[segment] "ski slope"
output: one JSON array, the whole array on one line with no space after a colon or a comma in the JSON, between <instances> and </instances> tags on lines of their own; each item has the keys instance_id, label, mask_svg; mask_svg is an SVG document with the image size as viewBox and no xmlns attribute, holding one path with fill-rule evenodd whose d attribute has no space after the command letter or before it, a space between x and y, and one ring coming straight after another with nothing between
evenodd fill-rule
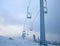
<instances>
[{"instance_id":1,"label":"ski slope","mask_svg":"<svg viewBox=\"0 0 60 46\"><path fill-rule=\"evenodd\" d=\"M22 39L16 39L10 40L10 39L6 37L0 36L0 46L39 46L39 44L25 39L25 40L21 38Z\"/></svg>"},{"instance_id":2,"label":"ski slope","mask_svg":"<svg viewBox=\"0 0 60 46\"><path fill-rule=\"evenodd\" d=\"M39 43L36 43L32 41L26 39L18 38L20 39L12 38L14 39L9 39L9 37L1 36L0 37L0 46L42 46L44 45L39 45ZM47 45L50 46L55 46L53 45Z\"/></svg>"}]
</instances>

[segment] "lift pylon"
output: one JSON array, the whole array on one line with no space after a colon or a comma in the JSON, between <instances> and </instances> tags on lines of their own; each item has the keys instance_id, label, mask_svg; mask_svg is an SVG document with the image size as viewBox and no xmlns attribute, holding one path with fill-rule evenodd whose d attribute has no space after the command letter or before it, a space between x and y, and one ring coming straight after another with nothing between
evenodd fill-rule
<instances>
[{"instance_id":1,"label":"lift pylon","mask_svg":"<svg viewBox=\"0 0 60 46\"><path fill-rule=\"evenodd\" d=\"M44 17L44 7L43 0L40 0L40 45L42 45L47 46L45 36L45 28Z\"/></svg>"}]
</instances>

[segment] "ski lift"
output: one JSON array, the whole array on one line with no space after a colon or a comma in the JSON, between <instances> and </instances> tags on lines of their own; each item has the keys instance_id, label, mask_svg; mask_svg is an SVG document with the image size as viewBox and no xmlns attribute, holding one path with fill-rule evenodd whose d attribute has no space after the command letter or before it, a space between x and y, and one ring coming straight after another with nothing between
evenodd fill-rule
<instances>
[{"instance_id":1,"label":"ski lift","mask_svg":"<svg viewBox=\"0 0 60 46\"><path fill-rule=\"evenodd\" d=\"M27 18L29 19L33 18L31 16L31 13L29 11L27 14Z\"/></svg>"},{"instance_id":2,"label":"ski lift","mask_svg":"<svg viewBox=\"0 0 60 46\"><path fill-rule=\"evenodd\" d=\"M27 8L27 18L29 19L33 18L31 16L31 13L29 11L29 5Z\"/></svg>"},{"instance_id":3,"label":"ski lift","mask_svg":"<svg viewBox=\"0 0 60 46\"><path fill-rule=\"evenodd\" d=\"M48 11L47 6L47 2L48 1L44 0L44 13L47 14L47 9Z\"/></svg>"},{"instance_id":4,"label":"ski lift","mask_svg":"<svg viewBox=\"0 0 60 46\"><path fill-rule=\"evenodd\" d=\"M47 9L48 8L44 7L44 13L47 14Z\"/></svg>"},{"instance_id":5,"label":"ski lift","mask_svg":"<svg viewBox=\"0 0 60 46\"><path fill-rule=\"evenodd\" d=\"M29 30L32 31L32 29Z\"/></svg>"}]
</instances>

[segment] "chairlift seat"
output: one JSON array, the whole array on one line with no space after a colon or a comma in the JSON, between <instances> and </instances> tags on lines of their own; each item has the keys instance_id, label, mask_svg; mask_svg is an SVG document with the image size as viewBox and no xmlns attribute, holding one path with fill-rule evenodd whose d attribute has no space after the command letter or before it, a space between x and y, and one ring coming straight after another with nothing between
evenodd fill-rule
<instances>
[{"instance_id":1,"label":"chairlift seat","mask_svg":"<svg viewBox=\"0 0 60 46\"><path fill-rule=\"evenodd\" d=\"M31 13L29 12L28 12L27 17L29 19L33 18L31 17Z\"/></svg>"},{"instance_id":2,"label":"chairlift seat","mask_svg":"<svg viewBox=\"0 0 60 46\"><path fill-rule=\"evenodd\" d=\"M45 6L44 8L44 12L46 15L47 11L47 8Z\"/></svg>"},{"instance_id":3,"label":"chairlift seat","mask_svg":"<svg viewBox=\"0 0 60 46\"><path fill-rule=\"evenodd\" d=\"M45 15L47 12L48 11L44 11Z\"/></svg>"},{"instance_id":4,"label":"chairlift seat","mask_svg":"<svg viewBox=\"0 0 60 46\"><path fill-rule=\"evenodd\" d=\"M27 18L31 19L32 18L28 16Z\"/></svg>"},{"instance_id":5,"label":"chairlift seat","mask_svg":"<svg viewBox=\"0 0 60 46\"><path fill-rule=\"evenodd\" d=\"M32 31L32 29L29 30Z\"/></svg>"}]
</instances>

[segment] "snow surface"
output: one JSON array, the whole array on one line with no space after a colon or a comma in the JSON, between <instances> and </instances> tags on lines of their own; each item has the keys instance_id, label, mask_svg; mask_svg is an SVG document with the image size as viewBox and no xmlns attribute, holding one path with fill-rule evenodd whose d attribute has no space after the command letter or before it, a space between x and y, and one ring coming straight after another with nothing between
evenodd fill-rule
<instances>
[{"instance_id":1,"label":"snow surface","mask_svg":"<svg viewBox=\"0 0 60 46\"><path fill-rule=\"evenodd\" d=\"M20 39L15 39L15 38L11 40L10 38L9 40L9 37L0 36L0 46L42 46L44 45L39 45L39 43L36 43L32 41L26 39L18 38ZM51 46L55 46L53 45L48 45Z\"/></svg>"},{"instance_id":2,"label":"snow surface","mask_svg":"<svg viewBox=\"0 0 60 46\"><path fill-rule=\"evenodd\" d=\"M39 46L39 44L25 39L20 38L22 39L18 39L10 40L9 38L0 36L0 46Z\"/></svg>"}]
</instances>

